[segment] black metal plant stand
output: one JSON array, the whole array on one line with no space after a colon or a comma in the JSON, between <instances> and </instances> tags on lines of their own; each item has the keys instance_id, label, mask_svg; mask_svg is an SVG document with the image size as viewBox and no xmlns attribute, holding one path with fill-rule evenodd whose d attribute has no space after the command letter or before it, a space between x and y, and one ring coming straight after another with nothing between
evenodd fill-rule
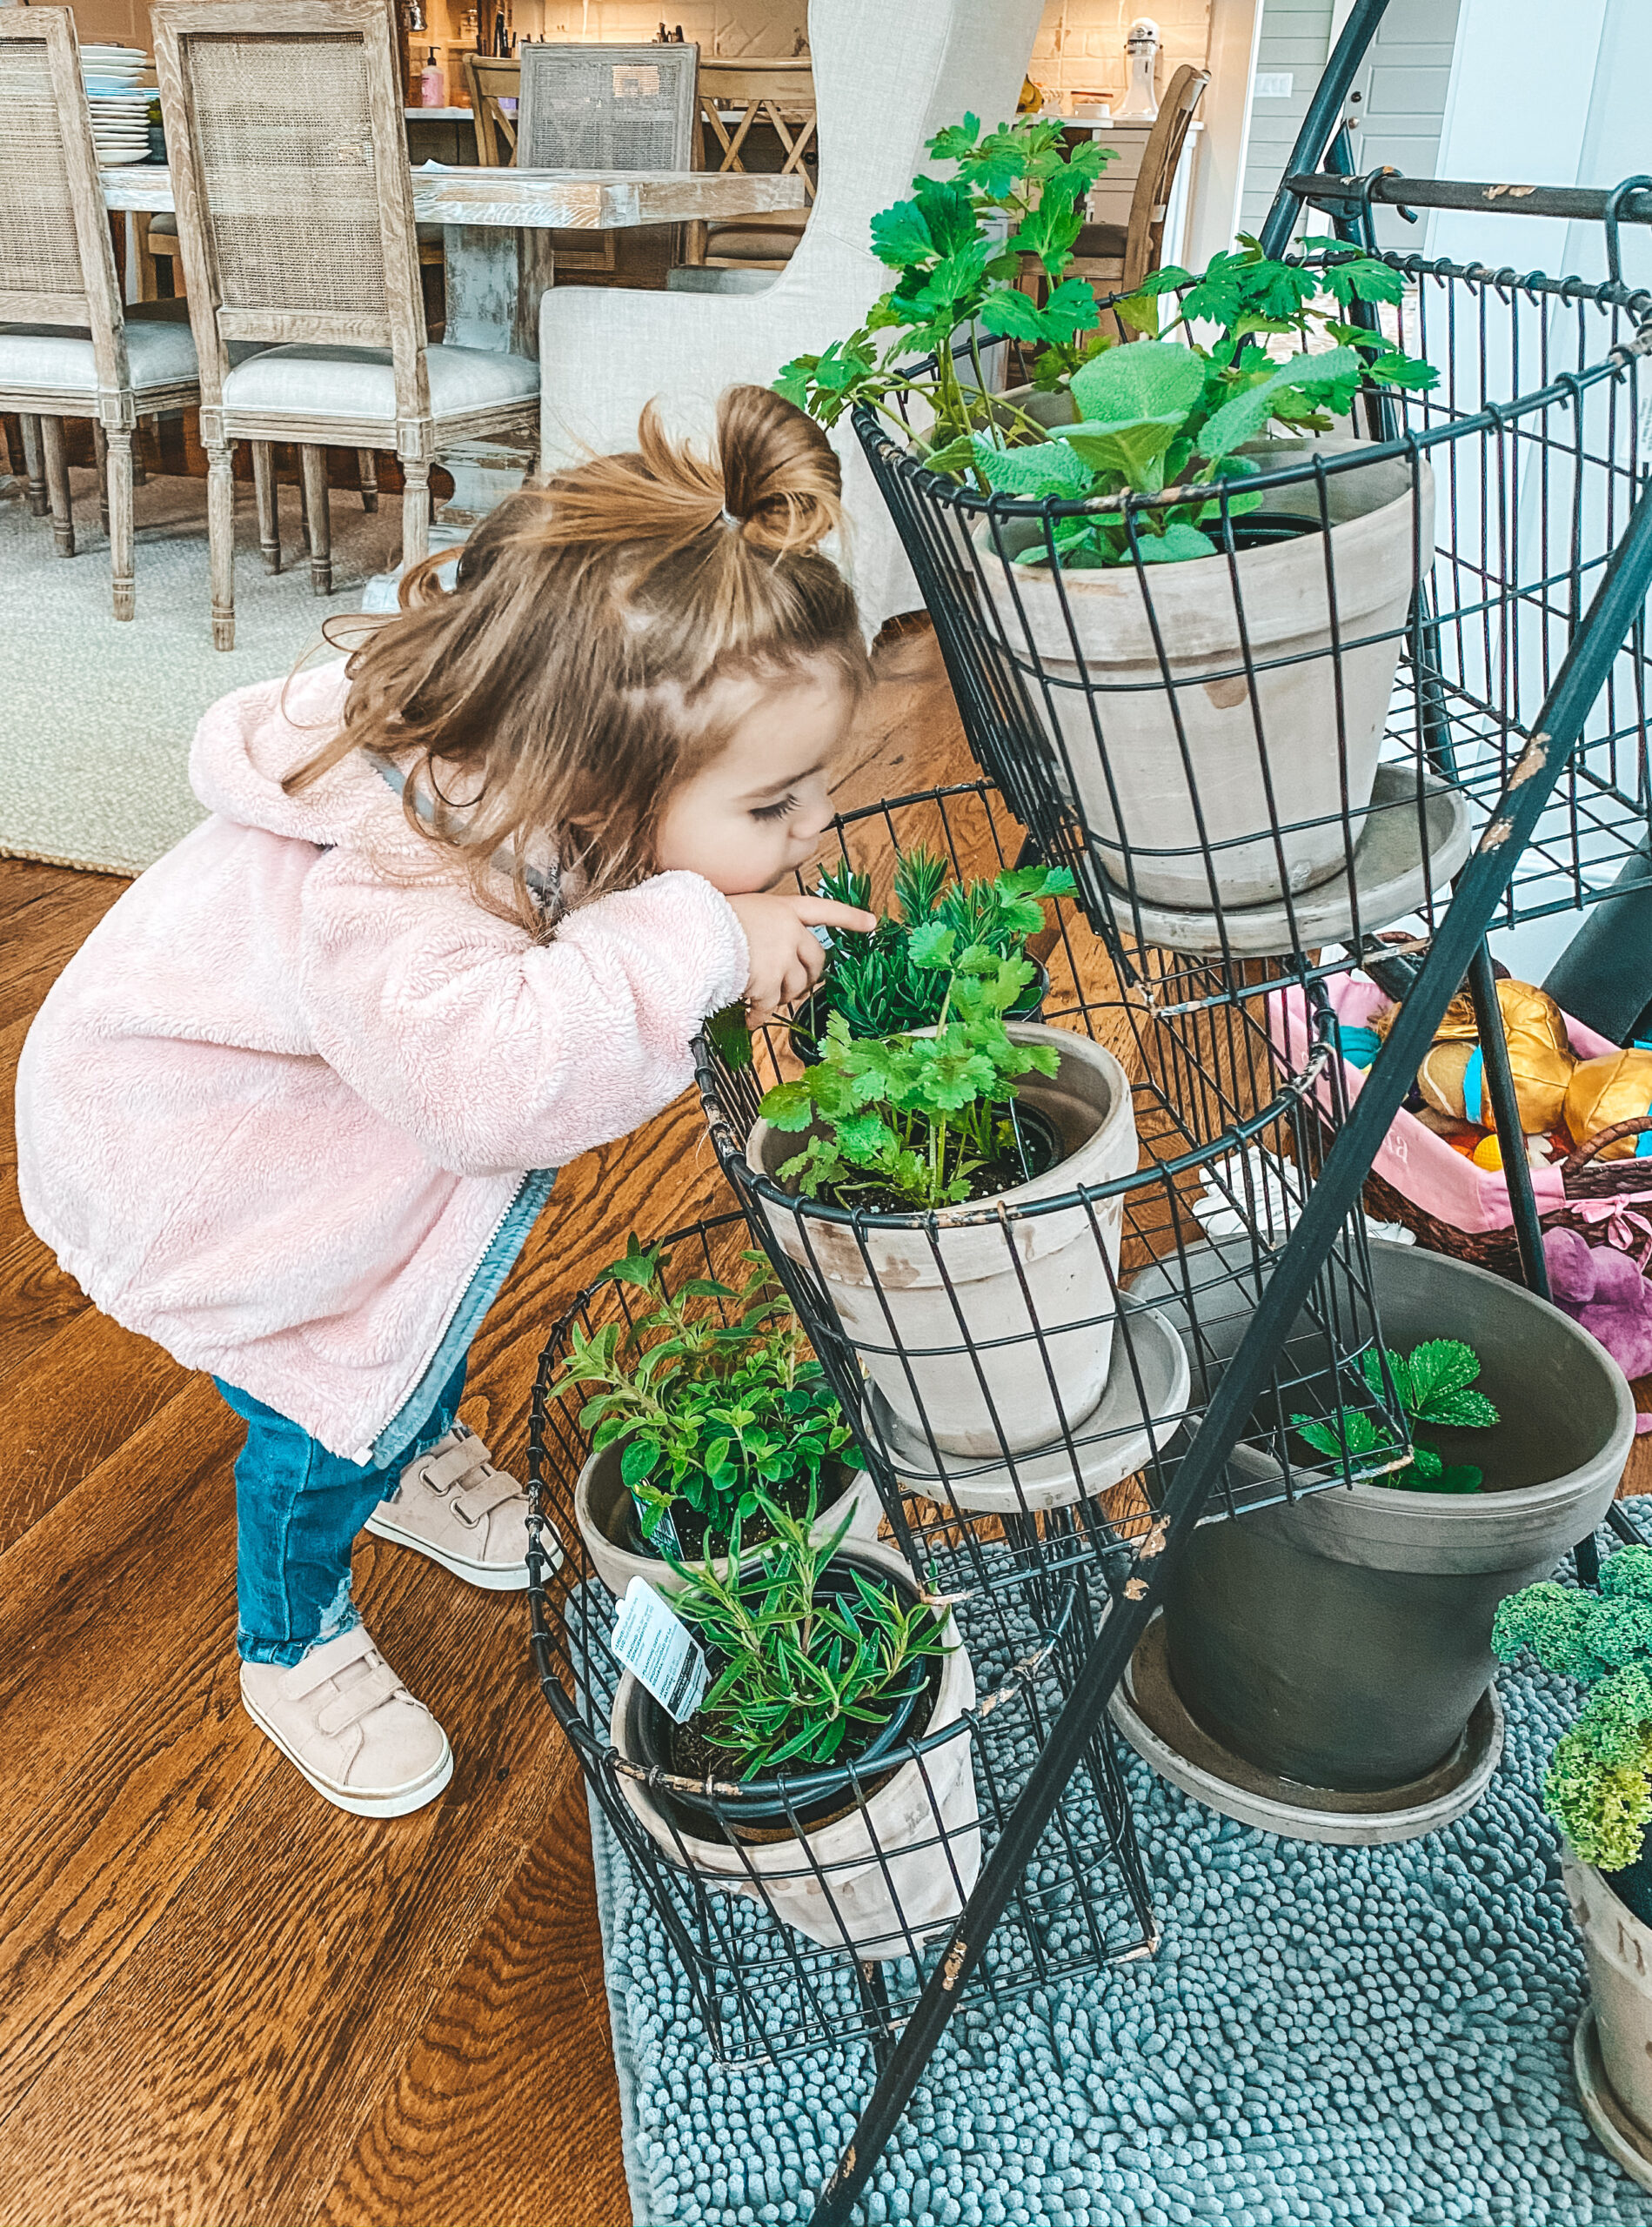
<instances>
[{"instance_id":1,"label":"black metal plant stand","mask_svg":"<svg viewBox=\"0 0 1652 2227\"><path fill-rule=\"evenodd\" d=\"M1335 1133L1238 1349L1217 1382L1196 1434L1171 1466L1151 1534L1131 1543L1129 1577L1112 1599L1073 1693L876 2087L834 2174L820 2194L813 2227L839 2227L850 2216L1012 1894L1088 1730L1100 1722L1181 1548L1218 1500L1229 1451L1244 1437L1278 1354L1334 1247L1447 1005L1467 978L1480 1026L1527 1274L1542 1287L1541 1245L1485 942L1489 929L1589 900L1614 867L1625 871L1647 829L1642 609L1652 573L1652 498L1637 451L1622 478L1622 506L1588 521L1575 502L1569 560L1526 583L1487 564L1476 590L1457 580L1444 625L1506 625L1511 600L1568 612L1563 654L1540 653L1542 687L1487 685L1477 722L1461 671L1442 677L1439 621L1415 595L1408 623L1419 701L1442 679L1455 679L1451 717L1481 745L1492 739L1497 768L1471 853L1456 872L1448 903L1427 897L1402 1006L1355 1102ZM934 614L967 732L1047 854L1086 861L1070 794L1028 793L1024 777L1036 751L1060 755L1059 723L1040 722L1038 659L1016 659L1003 629L983 624L980 576L962 605L976 625L960 625L957 540L925 518L914 472L875 437L867 443ZM1301 209L1310 202L1351 223L1375 199L1419 205L1496 209L1486 188L1383 180L1341 181L1336 194L1314 167L1386 0L1359 0L1321 83L1263 243L1271 254L1287 244ZM1642 335L1652 300L1534 275L1426 269L1417 258L1391 258L1426 285L1430 279L1462 288L1483 331L1488 303L1593 298L1622 328L1598 360L1601 378L1628 384L1649 340ZM1080 873L1093 924L1112 946L1126 980L1145 940L1135 896ZM1615 196L1568 195L1553 213L1589 215L1608 222L1652 218L1652 197L1641 183ZM1592 452L1584 433L1588 358L1560 366L1555 398L1574 412L1575 496ZM1247 992L1224 936L1216 962L1227 971L1226 994L1241 1001ZM1552 460L1541 432L1532 445L1542 474ZM1509 717L1522 687L1532 713ZM1364 956L1363 923L1354 921L1355 953ZM1501 434L1508 419L1495 405L1487 413ZM1515 206L1562 197L1522 192Z\"/></svg>"}]
</instances>

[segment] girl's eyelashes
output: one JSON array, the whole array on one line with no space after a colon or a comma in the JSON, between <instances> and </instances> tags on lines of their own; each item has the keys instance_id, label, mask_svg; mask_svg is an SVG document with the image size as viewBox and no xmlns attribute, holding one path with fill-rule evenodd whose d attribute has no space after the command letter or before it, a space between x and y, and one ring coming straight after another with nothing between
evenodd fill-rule
<instances>
[{"instance_id":1,"label":"girl's eyelashes","mask_svg":"<svg viewBox=\"0 0 1652 2227\"><path fill-rule=\"evenodd\" d=\"M750 817L759 822L773 822L785 819L796 810L799 800L794 793L789 793L776 802L761 807L753 807Z\"/></svg>"}]
</instances>

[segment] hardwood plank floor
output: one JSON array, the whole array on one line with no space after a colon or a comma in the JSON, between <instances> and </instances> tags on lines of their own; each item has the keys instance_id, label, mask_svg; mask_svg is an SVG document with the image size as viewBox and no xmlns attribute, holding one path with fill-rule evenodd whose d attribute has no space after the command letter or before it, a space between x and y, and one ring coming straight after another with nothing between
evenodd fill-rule
<instances>
[{"instance_id":1,"label":"hardwood plank floor","mask_svg":"<svg viewBox=\"0 0 1652 2227\"><path fill-rule=\"evenodd\" d=\"M14 2227L107 2227L164 2219L182 2227L429 2227L456 2220L556 2227L617 2227L628 2218L582 1782L529 1676L521 1602L478 1595L418 1559L368 1539L357 1556L358 1595L388 1653L451 1730L458 1766L449 1793L411 1819L367 1824L320 1804L250 1726L239 1708L233 1646L235 1421L206 1382L94 1311L22 1221L10 1122L0 1144L0 1423L10 1456L0 1478L0 1770L12 1795L0 1835L0 2170ZM522 1463L533 1372L549 1324L633 1229L657 1235L727 1200L692 1094L629 1139L590 1154L559 1174L550 1209L476 1341L465 1414L507 1462ZM9 1076L39 1000L125 885L22 861L0 859L0 1058ZM973 775L932 644L903 644L866 711L840 786L845 806Z\"/></svg>"},{"instance_id":2,"label":"hardwood plank floor","mask_svg":"<svg viewBox=\"0 0 1652 2227\"><path fill-rule=\"evenodd\" d=\"M234 1459L240 1428L206 1382L95 1313L23 1223L10 1121L0 1146L0 2175L6 2227L618 2227L628 2218L582 1781L531 1682L520 1600L478 1595L418 1559L367 1539L357 1558L358 1593L390 1656L451 1729L458 1765L449 1793L414 1817L378 1824L346 1818L311 1796L240 1711L234 1656ZM476 1341L465 1414L511 1465L523 1463L532 1374L551 1322L632 1230L652 1236L728 1202L692 1094L627 1140L589 1154L559 1174L548 1212ZM930 638L900 644L865 713L839 792L844 807L973 777ZM39 999L124 886L123 882L0 859L0 1060L9 1076ZM1626 1489L1652 1487L1652 1450L1637 1446ZM1088 994L1106 993L1094 946L1079 946Z\"/></svg>"}]
</instances>

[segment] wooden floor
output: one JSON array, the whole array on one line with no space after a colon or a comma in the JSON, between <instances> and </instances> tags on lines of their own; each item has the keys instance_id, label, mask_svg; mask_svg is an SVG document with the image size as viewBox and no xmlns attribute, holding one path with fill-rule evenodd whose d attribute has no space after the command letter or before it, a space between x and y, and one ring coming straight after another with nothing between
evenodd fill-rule
<instances>
[{"instance_id":1,"label":"wooden floor","mask_svg":"<svg viewBox=\"0 0 1652 2227\"><path fill-rule=\"evenodd\" d=\"M11 1120L4 1120L0 1203L0 2218L10 2227L166 2222L177 2227L616 2227L629 2217L581 1782L530 1676L521 1600L476 1593L417 1556L365 1537L357 1556L358 1596L391 1661L448 1727L458 1762L450 1791L413 1818L365 1823L324 1806L244 1717L236 1687L232 1466L240 1429L208 1383L93 1311L21 1220ZM658 1234L726 1200L692 1095L631 1138L565 1170L538 1231L477 1340L466 1415L508 1462L522 1461L532 1374L548 1326L568 1298L638 1230ZM126 885L115 879L0 859L0 1053L9 1083L29 1021L57 972ZM842 792L846 805L970 776L949 694L926 641L902 645L868 709Z\"/></svg>"},{"instance_id":2,"label":"wooden floor","mask_svg":"<svg viewBox=\"0 0 1652 2227\"><path fill-rule=\"evenodd\" d=\"M233 1420L207 1383L92 1311L22 1222L10 1121L4 1123L0 1200L0 2215L6 2227L618 2227L628 2216L582 1787L530 1677L520 1599L478 1595L417 1557L365 1538L357 1558L358 1597L389 1657L451 1730L458 1766L448 1794L411 1819L367 1824L325 1807L251 1727L238 1706L234 1647ZM689 1096L643 1130L563 1172L546 1217L477 1340L466 1414L505 1461L521 1463L532 1373L550 1321L632 1229L655 1235L726 1199ZM845 806L973 776L932 640L899 644L867 711L840 796ZM57 972L125 885L115 879L0 860L0 1059L10 1074L30 1019Z\"/></svg>"}]
</instances>

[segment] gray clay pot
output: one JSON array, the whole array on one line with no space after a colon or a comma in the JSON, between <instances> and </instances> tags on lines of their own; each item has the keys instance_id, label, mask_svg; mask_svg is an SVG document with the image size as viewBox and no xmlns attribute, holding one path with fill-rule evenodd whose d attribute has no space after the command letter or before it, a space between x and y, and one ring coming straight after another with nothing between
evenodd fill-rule
<instances>
[{"instance_id":1,"label":"gray clay pot","mask_svg":"<svg viewBox=\"0 0 1652 2227\"><path fill-rule=\"evenodd\" d=\"M1342 1486L1198 1529L1174 1575L1164 1611L1170 1676L1188 1713L1230 1752L1271 1773L1314 1786L1357 1793L1395 1789L1426 1776L1450 1756L1495 1669L1488 1643L1496 1605L1508 1594L1550 1575L1562 1555L1605 1517L1633 1443L1635 1408L1628 1384L1600 1345L1555 1308L1515 1285L1424 1248L1371 1243L1374 1294L1387 1345L1403 1354L1429 1337L1464 1337L1481 1358L1480 1384L1502 1416L1492 1429L1433 1434L1448 1461L1475 1461L1485 1473L1480 1494L1435 1495L1372 1484ZM1227 1287L1227 1321L1201 1326L1219 1362L1234 1351L1248 1318L1237 1289ZM1267 1458L1241 1447L1228 1470L1236 1491L1278 1475ZM1161 1272L1150 1271L1133 1286L1134 1295L1175 1314ZM1299 1322L1301 1367L1322 1351L1318 1333ZM1192 1258L1189 1276L1203 1283L1220 1272Z\"/></svg>"}]
</instances>

